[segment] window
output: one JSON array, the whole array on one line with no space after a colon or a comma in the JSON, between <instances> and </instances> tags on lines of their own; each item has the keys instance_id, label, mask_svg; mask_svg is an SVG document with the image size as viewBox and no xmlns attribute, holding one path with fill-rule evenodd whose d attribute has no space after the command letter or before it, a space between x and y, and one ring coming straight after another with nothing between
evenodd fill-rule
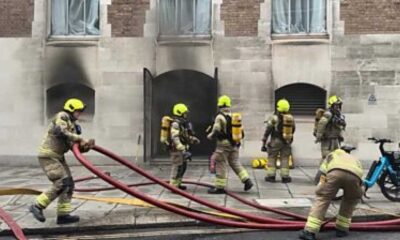
<instances>
[{"instance_id":1,"label":"window","mask_svg":"<svg viewBox=\"0 0 400 240\"><path fill-rule=\"evenodd\" d=\"M210 35L211 29L211 0L158 0L159 12L159 32L160 36L206 36Z\"/></svg>"},{"instance_id":2,"label":"window","mask_svg":"<svg viewBox=\"0 0 400 240\"><path fill-rule=\"evenodd\" d=\"M52 3L51 26L51 35L99 35L99 0L53 0Z\"/></svg>"},{"instance_id":3,"label":"window","mask_svg":"<svg viewBox=\"0 0 400 240\"><path fill-rule=\"evenodd\" d=\"M277 34L303 34L326 33L326 0L273 0L272 5L273 12L272 23L272 33Z\"/></svg>"},{"instance_id":4,"label":"window","mask_svg":"<svg viewBox=\"0 0 400 240\"><path fill-rule=\"evenodd\" d=\"M290 103L290 112L294 115L301 116L314 116L317 109L321 108L325 109L326 94L326 90L314 85L306 83L295 83L287 85L275 90L275 103L282 98L286 98Z\"/></svg>"}]
</instances>

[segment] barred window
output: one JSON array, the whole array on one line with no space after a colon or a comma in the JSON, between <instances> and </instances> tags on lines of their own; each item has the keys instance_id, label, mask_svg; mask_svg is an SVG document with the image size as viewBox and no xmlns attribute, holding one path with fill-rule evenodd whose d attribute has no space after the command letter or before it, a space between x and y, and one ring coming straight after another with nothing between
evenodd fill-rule
<instances>
[{"instance_id":1,"label":"barred window","mask_svg":"<svg viewBox=\"0 0 400 240\"><path fill-rule=\"evenodd\" d=\"M280 88L275 91L275 105L279 99L283 98L287 99L290 103L290 112L294 115L310 116L314 116L317 109L321 108L325 109L326 95L326 90L314 85L306 83L296 83L292 84L286 85Z\"/></svg>"}]
</instances>

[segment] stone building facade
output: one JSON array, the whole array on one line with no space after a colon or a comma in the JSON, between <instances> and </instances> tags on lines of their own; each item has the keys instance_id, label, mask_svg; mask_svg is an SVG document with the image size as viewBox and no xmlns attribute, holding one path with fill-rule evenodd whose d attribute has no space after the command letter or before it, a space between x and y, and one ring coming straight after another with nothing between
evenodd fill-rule
<instances>
[{"instance_id":1,"label":"stone building facade","mask_svg":"<svg viewBox=\"0 0 400 240\"><path fill-rule=\"evenodd\" d=\"M83 122L84 135L94 137L98 144L130 158L149 163L157 159L153 145L157 142L159 115L154 112L163 107L153 105L156 100L162 103L163 99L152 95L160 79L171 80L172 95L180 88L187 89L191 87L202 89L194 79L203 77L213 92L232 96L234 110L242 112L246 133L246 138L241 153L243 161L264 155L259 151L265 116L273 113L275 97L282 96L289 98L298 112L294 147L294 155L299 164L314 164L320 156L312 135L313 119L312 108L324 104L329 95L336 94L343 98L348 126L346 130L347 141L358 146L361 159L370 160L378 156L377 147L365 140L369 136L387 137L398 141L400 134L399 104L400 98L400 28L398 12L400 5L399 0L326 0L323 10L324 32L277 33L273 19L282 19L285 13L277 15L277 3L273 0L203 0L193 0L194 30L204 22L209 31L185 33L183 17L190 9L171 15L184 33L171 33L164 29L166 2L183 7L179 0L98 0L98 34L54 34L60 21L54 18L56 9L50 0L1 0L0 5L0 155L4 164L26 165L35 164L36 150L50 117L67 97L74 96L82 97L88 104L88 111ZM185 96L181 98L196 106L193 112L211 108ZM199 10L203 2L209 2L210 14ZM216 97L203 89L201 98ZM144 67L154 78L144 80ZM178 81L168 79L169 74L180 77ZM89 3L97 2L85 0L84 9L89 9ZM309 10L316 0L307 0ZM89 10L85 11L84 18L91 16ZM80 4L75 0L69 0L70 4ZM211 116L201 116L202 122ZM110 163L98 157L99 162ZM290 6L294 1L287 1L290 10Z\"/></svg>"}]
</instances>

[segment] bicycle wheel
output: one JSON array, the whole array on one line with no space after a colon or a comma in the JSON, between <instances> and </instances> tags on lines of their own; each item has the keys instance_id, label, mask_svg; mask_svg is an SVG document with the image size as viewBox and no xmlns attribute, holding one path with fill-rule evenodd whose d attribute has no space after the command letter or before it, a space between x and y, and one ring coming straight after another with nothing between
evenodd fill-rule
<instances>
[{"instance_id":1,"label":"bicycle wheel","mask_svg":"<svg viewBox=\"0 0 400 240\"><path fill-rule=\"evenodd\" d=\"M379 184L381 191L385 197L391 201L398 202L400 202L400 171L398 170L395 171L395 176L392 177L396 179L393 183L392 178L389 173L389 172L385 170L382 174L379 180Z\"/></svg>"}]
</instances>

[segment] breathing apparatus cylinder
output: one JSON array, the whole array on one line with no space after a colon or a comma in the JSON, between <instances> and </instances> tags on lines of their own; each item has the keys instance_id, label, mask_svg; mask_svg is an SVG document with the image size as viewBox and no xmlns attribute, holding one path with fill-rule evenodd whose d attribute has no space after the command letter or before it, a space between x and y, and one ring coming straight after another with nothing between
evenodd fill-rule
<instances>
[{"instance_id":1,"label":"breathing apparatus cylinder","mask_svg":"<svg viewBox=\"0 0 400 240\"><path fill-rule=\"evenodd\" d=\"M168 145L169 143L169 135L170 127L172 120L172 118L168 116L164 116L161 121L160 139L160 142Z\"/></svg>"},{"instance_id":2,"label":"breathing apparatus cylinder","mask_svg":"<svg viewBox=\"0 0 400 240\"><path fill-rule=\"evenodd\" d=\"M241 114L239 113L232 113L232 138L234 142L238 143L242 140L243 136L242 118Z\"/></svg>"}]
</instances>

